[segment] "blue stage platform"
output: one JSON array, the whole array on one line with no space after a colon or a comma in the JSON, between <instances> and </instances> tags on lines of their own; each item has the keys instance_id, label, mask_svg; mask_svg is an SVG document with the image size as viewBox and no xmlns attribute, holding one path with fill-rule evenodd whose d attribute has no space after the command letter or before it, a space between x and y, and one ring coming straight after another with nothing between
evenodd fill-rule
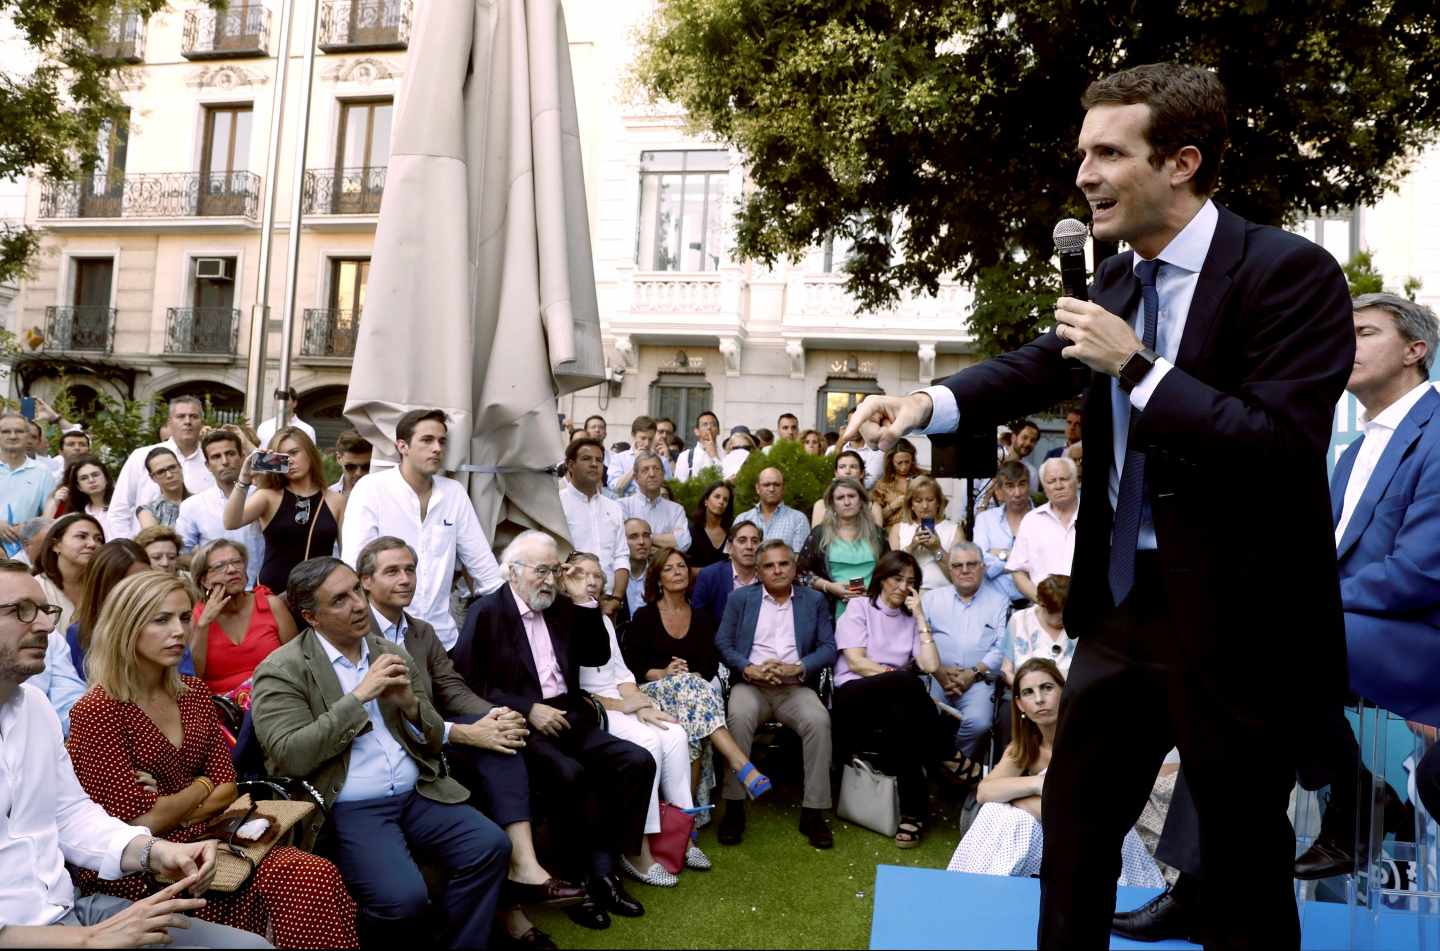
<instances>
[{"instance_id":1,"label":"blue stage platform","mask_svg":"<svg viewBox=\"0 0 1440 951\"><path fill-rule=\"evenodd\" d=\"M1039 883L1037 879L988 876L882 865L877 868L871 949L1034 949L1038 913ZM1307 902L1302 908L1302 948L1317 951L1341 951L1349 946L1347 907L1342 904ZM1364 944L1375 951L1412 951L1421 946L1415 917L1399 914L1383 914L1378 939ZM1122 910L1137 907L1159 892L1153 889L1120 887L1117 905ZM1112 937L1111 949L1171 949L1199 947L1183 941L1144 943Z\"/></svg>"}]
</instances>

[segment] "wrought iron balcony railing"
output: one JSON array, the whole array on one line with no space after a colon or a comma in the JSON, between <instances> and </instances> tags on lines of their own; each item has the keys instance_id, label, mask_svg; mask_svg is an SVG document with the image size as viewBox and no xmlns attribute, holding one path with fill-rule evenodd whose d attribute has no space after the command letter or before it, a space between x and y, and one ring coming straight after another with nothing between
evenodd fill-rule
<instances>
[{"instance_id":1,"label":"wrought iron balcony railing","mask_svg":"<svg viewBox=\"0 0 1440 951\"><path fill-rule=\"evenodd\" d=\"M178 173L119 175L103 173L74 180L46 180L42 187L40 217L54 219L99 218L164 218L230 216L256 220L262 179L251 172L236 171L220 173Z\"/></svg>"},{"instance_id":2,"label":"wrought iron balcony railing","mask_svg":"<svg viewBox=\"0 0 1440 951\"><path fill-rule=\"evenodd\" d=\"M48 351L81 351L107 353L112 351L117 309L100 305L69 305L65 306L50 306L46 308L46 327L43 348Z\"/></svg>"},{"instance_id":3,"label":"wrought iron balcony railing","mask_svg":"<svg viewBox=\"0 0 1440 951\"><path fill-rule=\"evenodd\" d=\"M301 349L301 356L353 358L354 354L361 311L344 309L314 308L304 310L304 330Z\"/></svg>"},{"instance_id":4,"label":"wrought iron balcony railing","mask_svg":"<svg viewBox=\"0 0 1440 951\"><path fill-rule=\"evenodd\" d=\"M304 213L308 215L358 215L379 213L386 175L386 167L306 170L303 180Z\"/></svg>"},{"instance_id":5,"label":"wrought iron balcony railing","mask_svg":"<svg viewBox=\"0 0 1440 951\"><path fill-rule=\"evenodd\" d=\"M410 31L411 6L408 0L325 0L321 14L318 45L324 52L347 52L369 50L398 50L407 48Z\"/></svg>"},{"instance_id":6,"label":"wrought iron balcony railing","mask_svg":"<svg viewBox=\"0 0 1440 951\"><path fill-rule=\"evenodd\" d=\"M137 64L143 62L145 50L145 19L137 13L124 13L116 15L109 20L102 36L95 42L94 51L104 58L117 60L127 64Z\"/></svg>"},{"instance_id":7,"label":"wrought iron balcony railing","mask_svg":"<svg viewBox=\"0 0 1440 951\"><path fill-rule=\"evenodd\" d=\"M259 3L236 3L223 10L197 9L186 12L181 53L186 58L192 60L268 55L269 11Z\"/></svg>"},{"instance_id":8,"label":"wrought iron balcony railing","mask_svg":"<svg viewBox=\"0 0 1440 951\"><path fill-rule=\"evenodd\" d=\"M237 351L240 320L240 310L216 307L173 307L167 309L165 353L169 354L190 355L235 355Z\"/></svg>"}]
</instances>

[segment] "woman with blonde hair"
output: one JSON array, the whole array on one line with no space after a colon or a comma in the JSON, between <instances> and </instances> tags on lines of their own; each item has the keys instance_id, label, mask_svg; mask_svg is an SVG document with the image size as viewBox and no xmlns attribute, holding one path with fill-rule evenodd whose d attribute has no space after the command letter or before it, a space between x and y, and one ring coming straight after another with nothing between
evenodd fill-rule
<instances>
[{"instance_id":1,"label":"woman with blonde hair","mask_svg":"<svg viewBox=\"0 0 1440 951\"><path fill-rule=\"evenodd\" d=\"M196 678L180 676L177 669L185 647L191 601L189 585L174 575L149 569L121 580L102 609L88 656L90 690L73 708L67 745L77 777L91 798L113 816L173 842L192 842L215 836L208 823L226 813L237 797L234 768L206 687ZM334 864L292 847L276 846L261 860L249 885L231 894L208 893L206 906L194 913L201 919L269 935L279 947L358 947L354 905ZM148 875L138 873L109 881L83 870L75 874L82 893L98 892L137 901L163 887Z\"/></svg>"},{"instance_id":2,"label":"woman with blonde hair","mask_svg":"<svg viewBox=\"0 0 1440 951\"><path fill-rule=\"evenodd\" d=\"M945 517L946 498L937 481L927 475L916 475L908 480L901 520L890 526L888 539L891 550L904 550L915 558L922 571L920 588L922 592L947 586L951 583L947 566L947 554L955 543L966 540L963 530L957 523Z\"/></svg>"},{"instance_id":3,"label":"woman with blonde hair","mask_svg":"<svg viewBox=\"0 0 1440 951\"><path fill-rule=\"evenodd\" d=\"M225 529L232 531L259 520L265 542L265 553L258 581L276 595L284 594L291 568L310 557L328 556L334 551L343 520L346 496L325 486L322 456L309 436L294 426L280 428L270 440L268 450L288 455L288 465L285 473L255 472L255 465L259 452L247 457L226 503L222 519ZM252 482L257 490L249 492Z\"/></svg>"},{"instance_id":4,"label":"woman with blonde hair","mask_svg":"<svg viewBox=\"0 0 1440 951\"><path fill-rule=\"evenodd\" d=\"M826 513L820 524L813 529L798 556L798 570L808 576L808 585L830 598L837 621L851 598L864 597L880 557L888 550L886 541L875 522L869 517L870 499L861 481L846 477L834 479L824 498Z\"/></svg>"}]
</instances>

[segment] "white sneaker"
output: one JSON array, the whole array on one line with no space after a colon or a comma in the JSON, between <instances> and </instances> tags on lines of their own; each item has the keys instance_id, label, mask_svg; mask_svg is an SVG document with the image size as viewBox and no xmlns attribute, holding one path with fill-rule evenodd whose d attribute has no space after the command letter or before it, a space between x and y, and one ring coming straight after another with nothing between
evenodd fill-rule
<instances>
[{"instance_id":1,"label":"white sneaker","mask_svg":"<svg viewBox=\"0 0 1440 951\"><path fill-rule=\"evenodd\" d=\"M697 870L709 870L713 867L710 859L693 842L688 846L685 858L685 866L690 869Z\"/></svg>"},{"instance_id":2,"label":"white sneaker","mask_svg":"<svg viewBox=\"0 0 1440 951\"><path fill-rule=\"evenodd\" d=\"M678 877L667 870L657 862L652 863L648 871L642 874L628 858L622 855L620 859L623 871L630 877L643 884L659 887L675 887L678 883Z\"/></svg>"}]
</instances>

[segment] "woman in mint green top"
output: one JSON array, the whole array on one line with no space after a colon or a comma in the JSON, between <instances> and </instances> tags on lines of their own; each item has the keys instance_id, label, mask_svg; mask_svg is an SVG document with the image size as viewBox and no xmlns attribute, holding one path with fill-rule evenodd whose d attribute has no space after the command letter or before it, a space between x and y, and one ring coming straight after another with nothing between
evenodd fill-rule
<instances>
[{"instance_id":1,"label":"woman in mint green top","mask_svg":"<svg viewBox=\"0 0 1440 951\"><path fill-rule=\"evenodd\" d=\"M798 559L801 572L808 575L810 586L831 598L837 619L843 614L848 600L863 596L868 588L878 560L888 549L887 543L872 519L868 517L869 499L863 484L852 478L836 478L826 492L825 518L812 531Z\"/></svg>"}]
</instances>

